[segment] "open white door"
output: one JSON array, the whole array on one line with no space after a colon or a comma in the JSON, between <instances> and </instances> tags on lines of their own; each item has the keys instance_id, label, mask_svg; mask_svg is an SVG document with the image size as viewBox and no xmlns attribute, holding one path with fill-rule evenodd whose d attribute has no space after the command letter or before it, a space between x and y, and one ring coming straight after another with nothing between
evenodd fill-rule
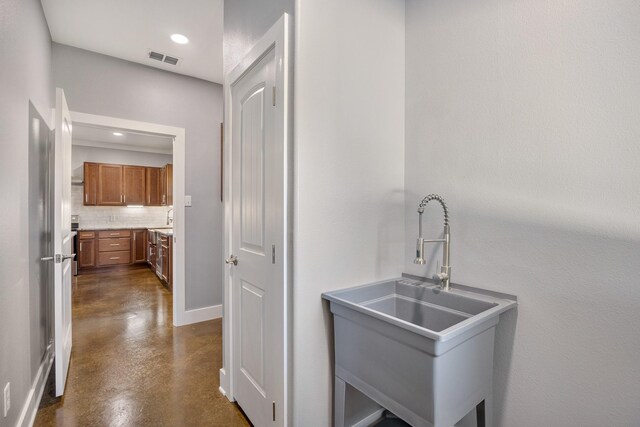
<instances>
[{"instance_id":1,"label":"open white door","mask_svg":"<svg viewBox=\"0 0 640 427\"><path fill-rule=\"evenodd\" d=\"M229 141L231 190L227 202L230 209L230 220L227 224L229 234L230 268L226 278L230 304L225 311L225 322L230 331L225 346L231 346L230 369L231 375L230 398L235 399L256 427L287 425L287 335L288 199L288 127L287 116L288 18L286 14L256 45L227 79L227 133Z\"/></svg>"},{"instance_id":2,"label":"open white door","mask_svg":"<svg viewBox=\"0 0 640 427\"><path fill-rule=\"evenodd\" d=\"M54 218L53 224L54 256L54 332L56 396L61 396L64 392L70 359L72 343L72 308L71 287L72 275L71 262L75 254L72 253L71 214L71 161L72 127L69 111L63 89L57 88L56 93L54 160L54 198L53 202Z\"/></svg>"}]
</instances>

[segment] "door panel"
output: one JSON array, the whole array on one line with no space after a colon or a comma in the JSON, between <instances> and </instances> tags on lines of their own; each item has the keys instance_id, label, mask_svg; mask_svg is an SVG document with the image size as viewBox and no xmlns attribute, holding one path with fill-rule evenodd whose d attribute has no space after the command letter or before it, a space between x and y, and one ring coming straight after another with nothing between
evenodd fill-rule
<instances>
[{"instance_id":1,"label":"door panel","mask_svg":"<svg viewBox=\"0 0 640 427\"><path fill-rule=\"evenodd\" d=\"M161 205L161 196L160 173L160 168L148 167L146 169L146 205L152 206Z\"/></svg>"},{"instance_id":2,"label":"door panel","mask_svg":"<svg viewBox=\"0 0 640 427\"><path fill-rule=\"evenodd\" d=\"M173 164L167 164L165 168L165 175L166 201L166 205L173 205Z\"/></svg>"},{"instance_id":3,"label":"door panel","mask_svg":"<svg viewBox=\"0 0 640 427\"><path fill-rule=\"evenodd\" d=\"M146 189L145 187L146 171L145 167L135 166L123 166L123 177L124 181L123 186L124 189L123 200L124 205L142 205L145 203Z\"/></svg>"},{"instance_id":4,"label":"door panel","mask_svg":"<svg viewBox=\"0 0 640 427\"><path fill-rule=\"evenodd\" d=\"M281 244L282 219L278 207L282 200L283 185L279 182L275 170L283 166L281 162L274 161L278 143L275 139L275 120L276 116L271 94L275 83L275 52L272 47L232 88L232 224L232 248L238 259L238 265L231 268L231 286L234 297L233 341L234 346L234 396L255 426L273 425L272 404L278 399L279 387L280 364L278 349L283 341L280 318L284 309L279 290L282 285L277 279L277 266L272 263L271 244Z\"/></svg>"},{"instance_id":5,"label":"door panel","mask_svg":"<svg viewBox=\"0 0 640 427\"><path fill-rule=\"evenodd\" d=\"M146 243L147 229L144 230L134 230L132 233L133 238L132 247L132 262L135 263L146 262L146 251L147 241Z\"/></svg>"},{"instance_id":6,"label":"door panel","mask_svg":"<svg viewBox=\"0 0 640 427\"><path fill-rule=\"evenodd\" d=\"M120 165L115 165L99 164L98 205L123 205L123 167Z\"/></svg>"},{"instance_id":7,"label":"door panel","mask_svg":"<svg viewBox=\"0 0 640 427\"><path fill-rule=\"evenodd\" d=\"M241 368L243 375L249 379L260 394L265 396L264 385L264 314L265 310L264 303L264 291L257 287L243 280L241 284L242 289L240 299L240 310L241 318L240 322L241 348Z\"/></svg>"},{"instance_id":8,"label":"door panel","mask_svg":"<svg viewBox=\"0 0 640 427\"><path fill-rule=\"evenodd\" d=\"M97 205L98 181L98 165L94 163L84 163L84 205Z\"/></svg>"},{"instance_id":9,"label":"door panel","mask_svg":"<svg viewBox=\"0 0 640 427\"><path fill-rule=\"evenodd\" d=\"M265 101L264 97L265 87L263 82L251 91L241 103L241 137L240 141L241 159L241 183L240 196L241 210L240 239L242 249L254 251L255 253L264 255L264 146L265 138L263 126Z\"/></svg>"},{"instance_id":10,"label":"door panel","mask_svg":"<svg viewBox=\"0 0 640 427\"><path fill-rule=\"evenodd\" d=\"M54 331L56 396L61 396L64 392L70 359L72 343L71 303L72 257L71 214L71 161L72 125L68 108L62 88L56 90L56 124L54 148L55 161L54 184L54 248L56 255L54 271Z\"/></svg>"},{"instance_id":11,"label":"door panel","mask_svg":"<svg viewBox=\"0 0 640 427\"><path fill-rule=\"evenodd\" d=\"M95 241L94 239L88 240L84 240L80 239L79 242L79 254L77 255L78 263L78 268L96 267L96 254Z\"/></svg>"}]
</instances>

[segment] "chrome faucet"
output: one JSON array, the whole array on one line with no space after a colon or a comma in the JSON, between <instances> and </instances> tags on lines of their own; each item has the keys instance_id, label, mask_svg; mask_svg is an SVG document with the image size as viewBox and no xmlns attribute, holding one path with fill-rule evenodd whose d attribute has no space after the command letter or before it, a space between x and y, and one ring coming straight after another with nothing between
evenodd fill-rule
<instances>
[{"instance_id":1,"label":"chrome faucet","mask_svg":"<svg viewBox=\"0 0 640 427\"><path fill-rule=\"evenodd\" d=\"M166 225L173 225L173 208L172 208L167 211L167 218Z\"/></svg>"},{"instance_id":2,"label":"chrome faucet","mask_svg":"<svg viewBox=\"0 0 640 427\"><path fill-rule=\"evenodd\" d=\"M450 258L450 229L449 224L448 209L442 197L436 194L430 194L422 199L418 207L419 219L419 236L417 240L415 264L425 264L424 253L424 243L434 243L443 242L443 264L440 268L440 272L436 274L436 279L440 282L441 290L450 291L450 277L451 273ZM422 226L422 216L426 205L430 200L435 200L440 203L444 211L444 231L442 239L425 240L423 237Z\"/></svg>"}]
</instances>

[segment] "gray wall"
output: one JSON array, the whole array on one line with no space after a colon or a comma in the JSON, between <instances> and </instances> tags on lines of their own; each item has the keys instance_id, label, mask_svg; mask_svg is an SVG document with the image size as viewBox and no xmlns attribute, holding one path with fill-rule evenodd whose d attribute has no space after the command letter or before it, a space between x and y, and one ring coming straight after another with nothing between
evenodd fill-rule
<instances>
[{"instance_id":1,"label":"gray wall","mask_svg":"<svg viewBox=\"0 0 640 427\"><path fill-rule=\"evenodd\" d=\"M34 380L32 362L42 358L39 340L34 340L34 345L29 344L32 336L44 337L40 322L30 323L30 288L40 283L30 283L29 268L35 260L30 260L28 233L29 207L29 102L31 102L50 127L52 101L51 78L51 41L39 0L3 0L0 6L0 52L4 60L0 69L0 85L3 91L0 100L0 144L2 151L0 158L0 192L2 199L0 210L3 225L0 229L0 285L0 393L7 382L11 382L11 410L6 418L0 417L0 427L14 426L26 401L29 390Z\"/></svg>"},{"instance_id":2,"label":"gray wall","mask_svg":"<svg viewBox=\"0 0 640 427\"><path fill-rule=\"evenodd\" d=\"M224 33L223 37L224 47L223 51L224 57L224 76L234 68L250 49L285 12L290 14L293 20L294 14L295 0L272 0L268 1L258 0L233 0L224 2Z\"/></svg>"},{"instance_id":3,"label":"gray wall","mask_svg":"<svg viewBox=\"0 0 640 427\"><path fill-rule=\"evenodd\" d=\"M96 147L73 145L72 150L72 175L74 179L83 179L83 166L84 162L90 162L109 163L131 165L155 167L161 167L167 164L173 163L173 156L159 153L153 153L124 150Z\"/></svg>"},{"instance_id":4,"label":"gray wall","mask_svg":"<svg viewBox=\"0 0 640 427\"><path fill-rule=\"evenodd\" d=\"M192 195L193 206L186 209L186 302L187 310L222 304L223 243L222 232L222 205L219 197L220 175L220 125L223 115L222 86L217 84L160 70L71 47L53 43L53 76L55 86L64 88L71 111L123 118L186 128L186 195Z\"/></svg>"},{"instance_id":5,"label":"gray wall","mask_svg":"<svg viewBox=\"0 0 640 427\"><path fill-rule=\"evenodd\" d=\"M528 0L517 2L408 0L406 15L406 259L405 272L431 276L435 262L426 268L411 264L417 232L416 208L420 198L431 192L442 193L451 208L453 281L514 294L519 296L519 309L502 319L498 335L495 384L497 426L640 426L640 331L640 227L640 192L639 103L640 95L640 4L636 1L603 2L596 0L569 2ZM432 238L441 232L441 210L435 206L427 208L425 235ZM437 259L441 248L432 248Z\"/></svg>"},{"instance_id":6,"label":"gray wall","mask_svg":"<svg viewBox=\"0 0 640 427\"><path fill-rule=\"evenodd\" d=\"M333 371L332 315L320 297L322 292L353 286L400 275L403 265L404 233L404 141L405 11L403 2L395 0L317 0L305 2L296 12L296 33L294 145L295 166L294 201L293 366L293 426L331 426Z\"/></svg>"}]
</instances>

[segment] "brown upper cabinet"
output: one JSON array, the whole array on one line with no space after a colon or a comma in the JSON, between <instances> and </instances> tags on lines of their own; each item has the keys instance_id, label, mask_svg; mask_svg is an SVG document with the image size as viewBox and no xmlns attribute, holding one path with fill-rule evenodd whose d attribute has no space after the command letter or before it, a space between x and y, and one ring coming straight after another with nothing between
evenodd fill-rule
<instances>
[{"instance_id":1,"label":"brown upper cabinet","mask_svg":"<svg viewBox=\"0 0 640 427\"><path fill-rule=\"evenodd\" d=\"M106 164L85 162L84 167L84 205L112 206L133 205L160 206L160 205L173 205L173 166L169 164L161 168L127 165Z\"/></svg>"},{"instance_id":2,"label":"brown upper cabinet","mask_svg":"<svg viewBox=\"0 0 640 427\"><path fill-rule=\"evenodd\" d=\"M123 166L123 173L124 181L123 186L124 190L123 199L123 204L128 205L145 205L146 187L146 172L145 167L137 166Z\"/></svg>"},{"instance_id":3,"label":"brown upper cabinet","mask_svg":"<svg viewBox=\"0 0 640 427\"><path fill-rule=\"evenodd\" d=\"M98 169L98 164L94 163L84 163L84 205L97 205L98 183L98 177L99 173Z\"/></svg>"},{"instance_id":4,"label":"brown upper cabinet","mask_svg":"<svg viewBox=\"0 0 640 427\"><path fill-rule=\"evenodd\" d=\"M161 168L151 167L146 167L146 205L151 206L160 206L162 203L162 191L160 178L161 172Z\"/></svg>"},{"instance_id":5,"label":"brown upper cabinet","mask_svg":"<svg viewBox=\"0 0 640 427\"><path fill-rule=\"evenodd\" d=\"M123 205L123 166L121 165L99 164L98 195L98 205Z\"/></svg>"},{"instance_id":6,"label":"brown upper cabinet","mask_svg":"<svg viewBox=\"0 0 640 427\"><path fill-rule=\"evenodd\" d=\"M172 164L168 164L161 169L160 177L161 183L161 191L162 195L161 204L171 206L173 205L173 169Z\"/></svg>"}]
</instances>

